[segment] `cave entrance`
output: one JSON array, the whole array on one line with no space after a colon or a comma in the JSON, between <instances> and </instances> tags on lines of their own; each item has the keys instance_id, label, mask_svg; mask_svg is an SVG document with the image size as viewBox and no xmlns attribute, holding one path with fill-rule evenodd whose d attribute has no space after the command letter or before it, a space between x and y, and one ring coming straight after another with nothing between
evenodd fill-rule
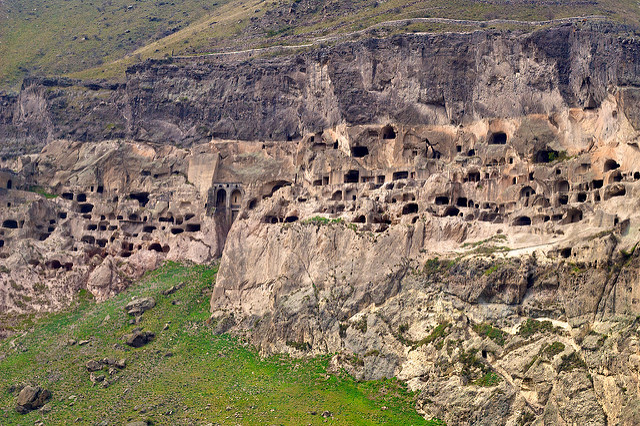
<instances>
[{"instance_id":1,"label":"cave entrance","mask_svg":"<svg viewBox=\"0 0 640 426\"><path fill-rule=\"evenodd\" d=\"M532 222L530 217L526 216L522 216L517 218L516 218L514 222L514 226L527 226L531 225Z\"/></svg>"},{"instance_id":2,"label":"cave entrance","mask_svg":"<svg viewBox=\"0 0 640 426\"><path fill-rule=\"evenodd\" d=\"M233 208L239 208L241 203L242 195L240 190L236 189L231 193L231 199L230 197L232 209Z\"/></svg>"},{"instance_id":3,"label":"cave entrance","mask_svg":"<svg viewBox=\"0 0 640 426\"><path fill-rule=\"evenodd\" d=\"M216 210L222 210L222 209L226 208L226 192L224 189L220 189L216 194Z\"/></svg>"},{"instance_id":4,"label":"cave entrance","mask_svg":"<svg viewBox=\"0 0 640 426\"><path fill-rule=\"evenodd\" d=\"M617 169L621 166L616 162L616 161L612 159L609 159L605 161L604 166L604 172L606 172Z\"/></svg>"},{"instance_id":5,"label":"cave entrance","mask_svg":"<svg viewBox=\"0 0 640 426\"><path fill-rule=\"evenodd\" d=\"M523 188L520 193L520 198L528 198L535 194L536 193L534 189L532 187L528 186L527 186Z\"/></svg>"},{"instance_id":6,"label":"cave entrance","mask_svg":"<svg viewBox=\"0 0 640 426\"><path fill-rule=\"evenodd\" d=\"M132 193L130 194L130 198L138 201L141 207L145 207L149 200L149 193L145 192L142 192L138 193Z\"/></svg>"},{"instance_id":7,"label":"cave entrance","mask_svg":"<svg viewBox=\"0 0 640 426\"><path fill-rule=\"evenodd\" d=\"M572 209L567 212L566 221L568 223L575 223L580 222L583 218L583 214L581 210L577 209Z\"/></svg>"},{"instance_id":8,"label":"cave entrance","mask_svg":"<svg viewBox=\"0 0 640 426\"><path fill-rule=\"evenodd\" d=\"M554 161L559 158L559 154L558 151L552 150L548 150L544 149L546 150L541 150L536 153L534 157L534 162L537 163L549 163Z\"/></svg>"},{"instance_id":9,"label":"cave entrance","mask_svg":"<svg viewBox=\"0 0 640 426\"><path fill-rule=\"evenodd\" d=\"M447 217L451 217L458 216L458 215L460 212L458 208L451 206L449 206L445 211L443 216Z\"/></svg>"},{"instance_id":10,"label":"cave entrance","mask_svg":"<svg viewBox=\"0 0 640 426\"><path fill-rule=\"evenodd\" d=\"M382 128L382 138L387 140L391 140L396 138L396 133L393 127L389 125L386 126Z\"/></svg>"},{"instance_id":11,"label":"cave entrance","mask_svg":"<svg viewBox=\"0 0 640 426\"><path fill-rule=\"evenodd\" d=\"M410 174L406 171L399 171L393 173L392 178L395 182L395 180L407 179L409 175Z\"/></svg>"},{"instance_id":12,"label":"cave entrance","mask_svg":"<svg viewBox=\"0 0 640 426\"><path fill-rule=\"evenodd\" d=\"M507 143L507 137L506 133L502 132L495 132L490 136L489 140L489 144L492 145L503 145Z\"/></svg>"},{"instance_id":13,"label":"cave entrance","mask_svg":"<svg viewBox=\"0 0 640 426\"><path fill-rule=\"evenodd\" d=\"M414 203L409 203L404 206L402 210L402 215L413 214L417 213L418 211L418 204Z\"/></svg>"},{"instance_id":14,"label":"cave entrance","mask_svg":"<svg viewBox=\"0 0 640 426\"><path fill-rule=\"evenodd\" d=\"M366 156L370 153L369 152L368 148L365 146L355 146L351 148L351 155L356 158L361 158Z\"/></svg>"},{"instance_id":15,"label":"cave entrance","mask_svg":"<svg viewBox=\"0 0 640 426\"><path fill-rule=\"evenodd\" d=\"M344 183L358 183L359 181L359 171L357 170L349 170L344 176Z\"/></svg>"},{"instance_id":16,"label":"cave entrance","mask_svg":"<svg viewBox=\"0 0 640 426\"><path fill-rule=\"evenodd\" d=\"M449 197L445 196L437 196L435 199L435 204L438 205L445 205L449 204Z\"/></svg>"},{"instance_id":17,"label":"cave entrance","mask_svg":"<svg viewBox=\"0 0 640 426\"><path fill-rule=\"evenodd\" d=\"M6 220L2 223L2 227L10 229L16 229L18 228L18 224L17 221L9 219L10 220Z\"/></svg>"}]
</instances>

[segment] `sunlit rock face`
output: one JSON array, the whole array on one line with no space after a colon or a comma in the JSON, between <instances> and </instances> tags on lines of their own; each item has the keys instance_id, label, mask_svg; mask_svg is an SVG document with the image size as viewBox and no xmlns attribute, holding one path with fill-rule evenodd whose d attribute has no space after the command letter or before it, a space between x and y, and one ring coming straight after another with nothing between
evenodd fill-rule
<instances>
[{"instance_id":1,"label":"sunlit rock face","mask_svg":"<svg viewBox=\"0 0 640 426\"><path fill-rule=\"evenodd\" d=\"M332 366L365 378L398 377L419 393L419 410L453 424L524 424L534 419L550 424L633 424L637 416L638 339L636 318L640 311L638 278L638 194L640 186L638 46L636 40L605 24L580 24L547 29L532 33L484 31L465 34L418 34L340 44L290 57L224 63L216 58L150 62L130 68L122 84L51 79L28 79L19 95L0 98L0 136L4 138L0 190L0 312L9 313L44 311L65 307L81 288L103 301L166 260L210 262L222 257L211 300L212 319L217 331L244 335L264 353L287 352L297 356L333 352Z\"/></svg>"}]
</instances>

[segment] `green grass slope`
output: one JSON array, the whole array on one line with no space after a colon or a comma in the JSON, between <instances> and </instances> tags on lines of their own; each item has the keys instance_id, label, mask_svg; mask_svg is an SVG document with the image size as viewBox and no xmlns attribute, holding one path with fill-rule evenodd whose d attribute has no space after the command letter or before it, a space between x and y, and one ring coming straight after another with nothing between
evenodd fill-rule
<instances>
[{"instance_id":1,"label":"green grass slope","mask_svg":"<svg viewBox=\"0 0 640 426\"><path fill-rule=\"evenodd\" d=\"M214 2L203 0L186 0L178 2L167 0L111 0L102 2L79 0L6 0L0 2L0 87L15 87L26 74L67 74L82 78L122 78L127 66L148 58L159 58L168 55L190 55L227 50L240 50L267 46L304 44L319 38L333 37L364 30L381 23L416 18L442 18L486 21L501 19L540 21L579 16L600 15L640 29L640 4L634 0L596 0L587 2L579 0L384 0L218 0ZM411 23L372 29L361 36L382 36L402 32L429 31L470 31L481 26L444 23ZM519 28L518 24L493 24L488 26L499 28Z\"/></svg>"},{"instance_id":2,"label":"green grass slope","mask_svg":"<svg viewBox=\"0 0 640 426\"><path fill-rule=\"evenodd\" d=\"M254 349L231 337L215 335L207 323L210 291L217 269L209 266L190 266L168 263L157 271L149 274L129 290L106 302L97 304L84 294L70 310L41 318L25 333L0 342L0 425L44 423L48 425L92 424L106 420L110 424L122 424L134 420L145 420L153 424L324 424L323 411L331 411L330 424L385 424L396 425L443 424L438 421L425 421L414 410L415 396L396 380L357 382L348 376L327 374L328 357L300 359L278 356L261 359ZM155 340L142 348L132 349L124 344L123 336L134 329L122 307L134 296L153 296L158 304L144 315L140 326L157 334ZM53 395L48 412L37 410L22 416L14 410L17 393L15 386L21 383L33 383L51 390ZM105 374L111 385L92 384L85 366L87 360L105 358L126 359L127 367L110 376L106 369L98 374ZM161 292L179 282L186 282L185 286L172 295L164 296ZM68 345L70 339L91 341L84 345Z\"/></svg>"},{"instance_id":3,"label":"green grass slope","mask_svg":"<svg viewBox=\"0 0 640 426\"><path fill-rule=\"evenodd\" d=\"M63 74L96 66L104 62L118 59L156 39L162 38L185 27L209 13L227 0L208 1L204 0L110 0L106 1L66 0L2 0L0 4L0 86L16 86L26 74Z\"/></svg>"}]
</instances>

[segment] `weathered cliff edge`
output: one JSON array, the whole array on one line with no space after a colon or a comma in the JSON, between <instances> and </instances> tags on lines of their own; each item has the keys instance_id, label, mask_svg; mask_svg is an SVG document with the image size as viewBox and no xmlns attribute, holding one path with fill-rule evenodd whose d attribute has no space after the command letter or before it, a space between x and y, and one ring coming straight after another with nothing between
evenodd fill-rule
<instances>
[{"instance_id":1,"label":"weathered cliff edge","mask_svg":"<svg viewBox=\"0 0 640 426\"><path fill-rule=\"evenodd\" d=\"M166 258L207 261L222 251L220 270L210 305L217 329L245 335L265 353L287 351L296 355L337 352L332 364L364 378L397 376L419 392L419 410L453 424L631 424L639 423L638 268L640 165L638 100L640 77L638 40L603 24L559 26L530 34L485 31L466 34L419 34L344 44L291 57L222 63L215 58L149 63L129 69L126 83L114 85L55 79L29 79L18 97L7 96L3 108L4 152L22 152L52 141L41 154L2 161L12 169L0 174L0 187L12 202L1 206L0 307L10 312L48 308L45 294L62 304L64 289L86 287L103 298L127 284L121 278L146 270ZM51 201L24 190L34 184L61 196ZM15 250L27 244L33 255L23 257Z\"/></svg>"},{"instance_id":2,"label":"weathered cliff edge","mask_svg":"<svg viewBox=\"0 0 640 426\"><path fill-rule=\"evenodd\" d=\"M557 27L526 34L513 32L479 31L470 33L416 34L346 43L293 56L269 59L231 60L227 57L152 61L130 68L123 83L83 82L60 78L33 78L25 80L19 95L4 95L0 100L0 135L4 138L3 153L34 153L48 141L63 138L81 141L96 141L124 137L145 141L186 145L207 142L211 139L274 140L298 139L306 134L343 124L349 125L394 122L398 124L463 124L489 117L516 117L534 113L549 114L567 107L597 107L611 88L617 87L626 101L624 108L637 126L640 117L635 107L639 85L639 41L623 28L606 23L586 23Z\"/></svg>"}]
</instances>

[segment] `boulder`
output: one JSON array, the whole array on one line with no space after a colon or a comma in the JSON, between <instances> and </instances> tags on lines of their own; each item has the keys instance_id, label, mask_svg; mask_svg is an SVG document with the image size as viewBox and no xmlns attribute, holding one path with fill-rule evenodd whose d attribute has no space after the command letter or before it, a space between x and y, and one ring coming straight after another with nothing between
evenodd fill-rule
<instances>
[{"instance_id":1,"label":"boulder","mask_svg":"<svg viewBox=\"0 0 640 426\"><path fill-rule=\"evenodd\" d=\"M51 392L38 386L35 387L31 386L26 386L21 391L18 396L16 403L16 411L21 414L25 414L41 407L51 398Z\"/></svg>"},{"instance_id":2,"label":"boulder","mask_svg":"<svg viewBox=\"0 0 640 426\"><path fill-rule=\"evenodd\" d=\"M131 347L138 348L143 346L152 341L155 336L154 332L142 331L137 330L130 334L127 338L126 344Z\"/></svg>"},{"instance_id":3,"label":"boulder","mask_svg":"<svg viewBox=\"0 0 640 426\"><path fill-rule=\"evenodd\" d=\"M135 299L130 302L126 305L124 309L130 315L135 315L137 316L154 307L156 303L153 297L149 297L143 298Z\"/></svg>"},{"instance_id":4,"label":"boulder","mask_svg":"<svg viewBox=\"0 0 640 426\"><path fill-rule=\"evenodd\" d=\"M162 292L162 294L166 296L170 295L174 293L180 289L184 286L184 283L182 282L178 284L170 287Z\"/></svg>"},{"instance_id":5,"label":"boulder","mask_svg":"<svg viewBox=\"0 0 640 426\"><path fill-rule=\"evenodd\" d=\"M99 361L93 360L89 360L85 365L88 371L91 372L97 371L102 369L102 363Z\"/></svg>"}]
</instances>

